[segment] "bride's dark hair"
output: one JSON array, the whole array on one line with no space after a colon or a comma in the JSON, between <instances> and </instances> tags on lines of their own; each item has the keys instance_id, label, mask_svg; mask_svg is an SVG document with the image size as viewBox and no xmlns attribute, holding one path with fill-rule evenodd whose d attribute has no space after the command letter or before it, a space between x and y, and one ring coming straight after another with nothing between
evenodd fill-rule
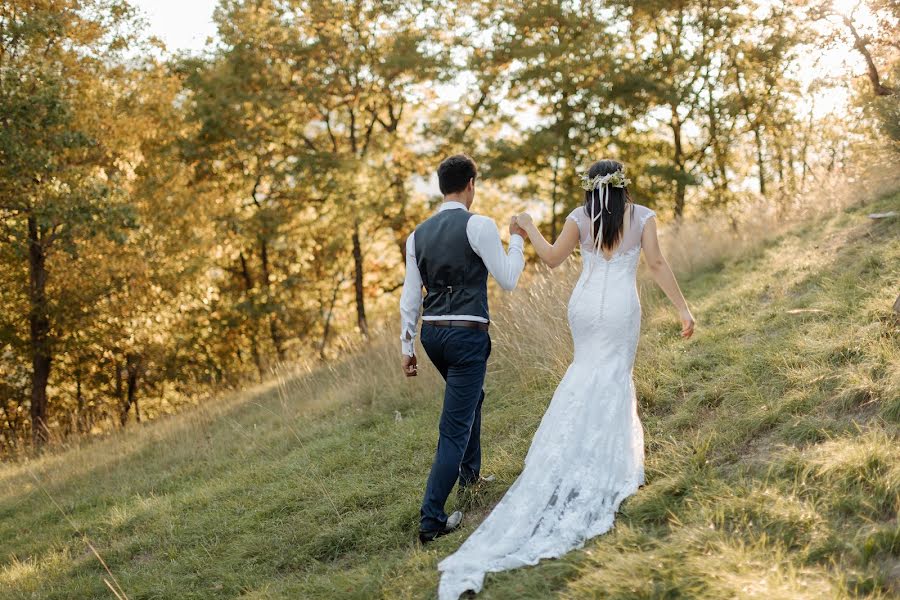
<instances>
[{"instance_id":1,"label":"bride's dark hair","mask_svg":"<svg viewBox=\"0 0 900 600\"><path fill-rule=\"evenodd\" d=\"M607 210L603 210L602 221L602 233L600 230L601 222L599 218L592 224L593 240L601 239L600 248L610 250L617 245L622 236L624 215L626 202L632 202L627 186L622 188L618 187L608 186ZM591 164L587 175L592 178L609 174L619 170L624 171L624 166L621 162L610 159L604 159ZM601 190L585 191L585 201L584 208L588 216L593 215L598 217L601 213Z\"/></svg>"}]
</instances>

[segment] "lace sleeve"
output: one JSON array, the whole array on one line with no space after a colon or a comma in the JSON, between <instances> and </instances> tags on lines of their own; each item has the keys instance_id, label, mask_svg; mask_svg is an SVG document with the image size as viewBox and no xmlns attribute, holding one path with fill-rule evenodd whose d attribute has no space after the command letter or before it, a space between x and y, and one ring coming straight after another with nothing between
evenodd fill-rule
<instances>
[{"instance_id":1,"label":"lace sleeve","mask_svg":"<svg viewBox=\"0 0 900 600\"><path fill-rule=\"evenodd\" d=\"M583 210L582 207L579 207L570 212L570 213L566 218L566 220L573 220L576 224L580 226L580 220L578 214L580 212Z\"/></svg>"},{"instance_id":2,"label":"lace sleeve","mask_svg":"<svg viewBox=\"0 0 900 600\"><path fill-rule=\"evenodd\" d=\"M650 218L656 216L656 212L651 209L646 209L644 213L640 217L640 229L642 232L645 222Z\"/></svg>"},{"instance_id":3,"label":"lace sleeve","mask_svg":"<svg viewBox=\"0 0 900 600\"><path fill-rule=\"evenodd\" d=\"M576 225L579 232L579 240L581 244L585 244L589 238L589 218L586 217L583 206L579 206L572 210L566 218L566 220L572 220Z\"/></svg>"}]
</instances>

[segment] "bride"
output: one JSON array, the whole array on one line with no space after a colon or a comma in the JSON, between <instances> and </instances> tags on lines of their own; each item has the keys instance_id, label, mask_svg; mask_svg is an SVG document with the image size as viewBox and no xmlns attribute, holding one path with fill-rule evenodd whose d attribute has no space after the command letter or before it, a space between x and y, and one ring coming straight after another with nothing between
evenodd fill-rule
<instances>
[{"instance_id":1,"label":"bride","mask_svg":"<svg viewBox=\"0 0 900 600\"><path fill-rule=\"evenodd\" d=\"M642 247L652 276L678 310L684 339L692 335L695 323L670 268L659 248L653 210L631 202L622 163L610 159L594 162L582 180L586 202L569 214L559 237L552 245L545 240L526 212L516 218L542 260L553 268L563 263L579 242L584 265L568 302L568 320L574 343L574 359L560 382L536 432L526 456L522 473L489 515L455 553L440 562L439 600L455 600L466 590L481 590L485 574L535 564L543 558L558 557L612 528L618 506L644 483L643 429L638 416L632 369L638 342L641 314L635 276Z\"/></svg>"}]
</instances>

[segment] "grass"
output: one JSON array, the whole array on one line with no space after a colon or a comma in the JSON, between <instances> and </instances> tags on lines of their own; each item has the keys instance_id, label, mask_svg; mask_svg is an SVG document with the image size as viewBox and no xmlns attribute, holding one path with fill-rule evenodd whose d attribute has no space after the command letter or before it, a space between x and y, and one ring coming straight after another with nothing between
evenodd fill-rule
<instances>
[{"instance_id":1,"label":"grass","mask_svg":"<svg viewBox=\"0 0 900 600\"><path fill-rule=\"evenodd\" d=\"M635 375L645 433L647 485L624 502L613 530L560 559L511 572L489 575L480 598L884 598L900 596L900 331L890 309L900 280L900 219L869 220L865 214L900 208L900 194L895 193L784 228L762 241L724 242L704 260L691 259L680 282L700 324L688 342L677 337L679 326L658 290L641 283L644 317ZM564 310L574 270L531 274L530 286L504 298L498 309L483 426L486 472L498 475L468 514L463 530L422 549L413 542L420 498L436 441L440 381L430 365L414 381L401 378L393 335L330 368L284 372L278 381L187 414L148 424L98 441L0 467L0 586L4 598L112 598L117 584L128 598L433 598L439 560L454 550L514 480L544 409L572 354ZM107 572L85 541L89 541L110 568Z\"/></svg>"}]
</instances>

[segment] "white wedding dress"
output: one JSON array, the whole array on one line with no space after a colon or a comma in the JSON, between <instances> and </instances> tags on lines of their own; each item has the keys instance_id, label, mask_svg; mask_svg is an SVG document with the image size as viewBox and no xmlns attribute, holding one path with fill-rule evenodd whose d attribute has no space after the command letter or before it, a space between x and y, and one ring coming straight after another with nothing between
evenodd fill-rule
<instances>
[{"instance_id":1,"label":"white wedding dress","mask_svg":"<svg viewBox=\"0 0 900 600\"><path fill-rule=\"evenodd\" d=\"M568 320L574 343L574 358L558 386L536 432L526 456L523 471L496 506L457 551L440 562L439 600L456 600L466 590L480 591L486 574L538 563L542 559L560 556L573 549L582 547L586 540L610 530L620 503L644 483L644 451L642 426L638 416L632 369L639 337L641 310L636 283L643 225L655 212L641 205L627 205L625 235L609 260L593 247L590 218L581 206L566 217L577 221L581 236L582 272L568 302Z\"/></svg>"}]
</instances>

